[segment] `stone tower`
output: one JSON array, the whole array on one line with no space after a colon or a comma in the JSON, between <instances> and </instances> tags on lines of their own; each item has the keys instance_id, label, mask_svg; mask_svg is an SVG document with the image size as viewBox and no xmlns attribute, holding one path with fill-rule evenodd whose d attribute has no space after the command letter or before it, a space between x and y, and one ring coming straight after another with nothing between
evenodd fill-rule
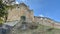
<instances>
[{"instance_id":1,"label":"stone tower","mask_svg":"<svg viewBox=\"0 0 60 34\"><path fill-rule=\"evenodd\" d=\"M8 16L7 21L11 21L20 20L21 18L21 16L25 16L26 17L26 21L34 21L34 19L33 10L30 10L28 6L26 4L22 3L18 4L16 4L15 3L14 8L8 10Z\"/></svg>"}]
</instances>

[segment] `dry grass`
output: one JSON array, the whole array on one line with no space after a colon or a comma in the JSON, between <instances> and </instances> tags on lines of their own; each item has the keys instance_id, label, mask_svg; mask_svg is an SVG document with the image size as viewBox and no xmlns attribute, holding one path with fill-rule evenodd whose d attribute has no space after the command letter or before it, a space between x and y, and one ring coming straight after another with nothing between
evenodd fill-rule
<instances>
[{"instance_id":1,"label":"dry grass","mask_svg":"<svg viewBox=\"0 0 60 34\"><path fill-rule=\"evenodd\" d=\"M36 29L31 30L31 29L24 31L17 30L17 34L60 34L60 29L55 29L55 28L50 31L47 30L52 27L47 26L39 25L38 25L38 28Z\"/></svg>"}]
</instances>

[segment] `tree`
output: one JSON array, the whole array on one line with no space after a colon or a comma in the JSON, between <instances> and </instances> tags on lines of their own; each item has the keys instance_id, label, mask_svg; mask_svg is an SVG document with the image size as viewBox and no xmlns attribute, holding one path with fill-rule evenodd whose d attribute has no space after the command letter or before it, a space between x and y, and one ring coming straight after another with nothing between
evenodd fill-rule
<instances>
[{"instance_id":1,"label":"tree","mask_svg":"<svg viewBox=\"0 0 60 34\"><path fill-rule=\"evenodd\" d=\"M1 19L5 17L3 16L7 16L7 13L8 15L6 8L7 10L7 5L3 3L2 4L2 0L0 0L0 23L2 23L3 19Z\"/></svg>"}]
</instances>

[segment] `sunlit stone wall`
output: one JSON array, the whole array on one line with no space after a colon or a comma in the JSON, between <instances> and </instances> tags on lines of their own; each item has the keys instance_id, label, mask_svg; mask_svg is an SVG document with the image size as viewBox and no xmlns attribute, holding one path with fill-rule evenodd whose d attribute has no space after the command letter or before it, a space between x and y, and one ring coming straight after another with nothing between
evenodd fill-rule
<instances>
[{"instance_id":1,"label":"sunlit stone wall","mask_svg":"<svg viewBox=\"0 0 60 34\"><path fill-rule=\"evenodd\" d=\"M8 17L7 21L9 21L20 20L21 18L21 16L25 16L26 18L26 20L30 20L33 21L34 19L33 10L30 10L28 6L27 6L23 3L18 4L20 5L15 5L14 4L15 8L9 9L8 12Z\"/></svg>"}]
</instances>

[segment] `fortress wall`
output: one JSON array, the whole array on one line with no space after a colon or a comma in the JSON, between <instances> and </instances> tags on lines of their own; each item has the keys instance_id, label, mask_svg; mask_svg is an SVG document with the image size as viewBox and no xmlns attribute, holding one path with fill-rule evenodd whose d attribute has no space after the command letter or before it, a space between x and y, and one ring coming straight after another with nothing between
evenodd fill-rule
<instances>
[{"instance_id":1,"label":"fortress wall","mask_svg":"<svg viewBox=\"0 0 60 34\"><path fill-rule=\"evenodd\" d=\"M30 7L27 7L24 3L20 3L22 4L15 6L15 8L9 9L8 12L8 17L7 21L9 21L20 20L21 18L21 16L25 16L27 20L28 18L29 21L33 21L34 18L33 11L28 8Z\"/></svg>"}]
</instances>

